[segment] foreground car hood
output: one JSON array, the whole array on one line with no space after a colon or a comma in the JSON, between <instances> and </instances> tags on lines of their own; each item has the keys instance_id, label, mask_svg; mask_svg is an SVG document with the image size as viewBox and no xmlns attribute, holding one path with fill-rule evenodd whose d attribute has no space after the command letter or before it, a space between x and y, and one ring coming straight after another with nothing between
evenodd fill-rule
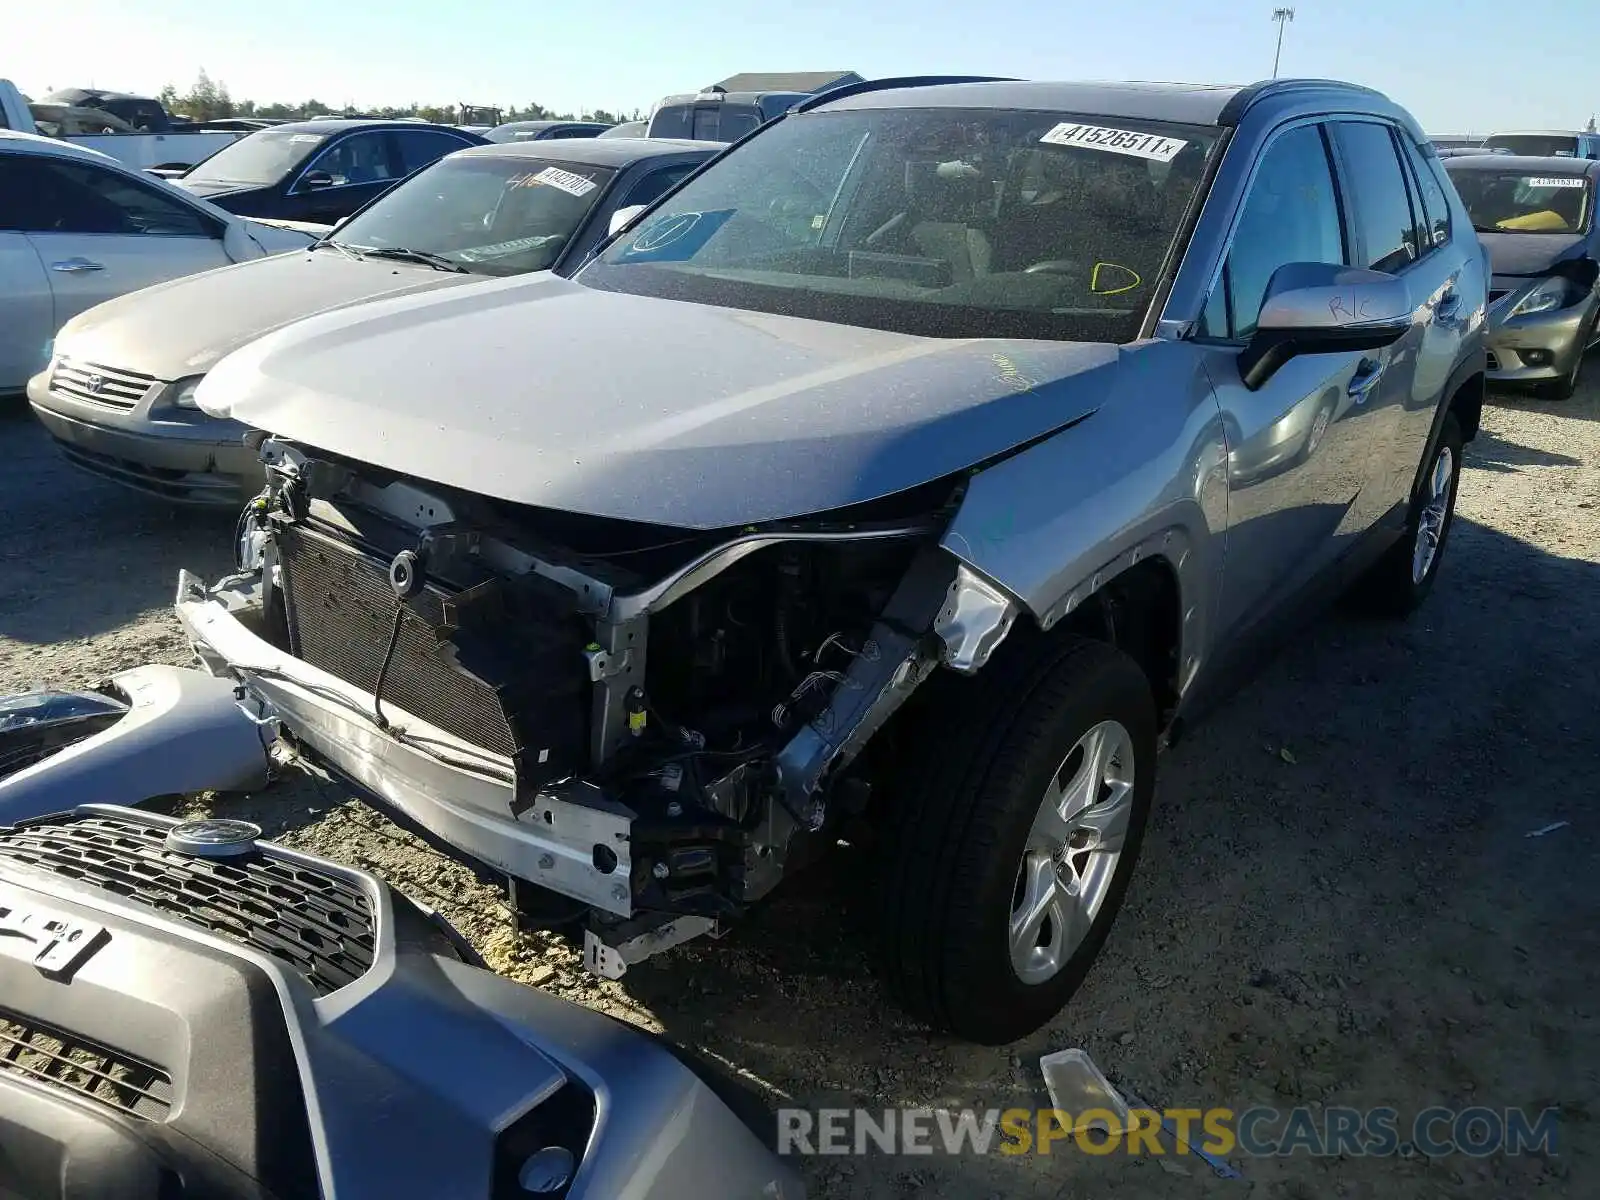
<instances>
[{"instance_id":1,"label":"foreground car hood","mask_svg":"<svg viewBox=\"0 0 1600 1200\"><path fill-rule=\"evenodd\" d=\"M960 470L1059 428L1094 410L1111 388L1121 352L1111 345L927 338L843 325L594 290L545 274L387 301L296 323L218 362L196 395L203 409L358 461L511 502L629 520L708 529L807 515L882 497Z\"/></svg>"},{"instance_id":2,"label":"foreground car hood","mask_svg":"<svg viewBox=\"0 0 1600 1200\"><path fill-rule=\"evenodd\" d=\"M1478 235L1490 254L1492 273L1498 275L1534 276L1547 274L1557 262L1583 257L1585 235L1491 233Z\"/></svg>"},{"instance_id":3,"label":"foreground car hood","mask_svg":"<svg viewBox=\"0 0 1600 1200\"><path fill-rule=\"evenodd\" d=\"M309 253L280 254L173 280L110 300L70 321L56 338L57 351L80 360L144 373L169 381L207 371L220 358L254 338L303 317L384 296L456 285L474 278L405 263L353 260L332 249Z\"/></svg>"}]
</instances>

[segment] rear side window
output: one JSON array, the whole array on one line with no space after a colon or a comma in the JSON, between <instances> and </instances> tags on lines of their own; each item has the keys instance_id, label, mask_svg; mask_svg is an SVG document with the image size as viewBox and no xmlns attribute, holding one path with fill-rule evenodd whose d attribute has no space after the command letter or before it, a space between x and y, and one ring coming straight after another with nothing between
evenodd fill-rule
<instances>
[{"instance_id":1,"label":"rear side window","mask_svg":"<svg viewBox=\"0 0 1600 1200\"><path fill-rule=\"evenodd\" d=\"M1422 211L1416 214L1422 252L1445 244L1450 240L1452 232L1450 208L1439 174L1440 168L1436 159L1428 160L1406 137L1400 136L1399 141L1419 190Z\"/></svg>"},{"instance_id":2,"label":"rear side window","mask_svg":"<svg viewBox=\"0 0 1600 1200\"><path fill-rule=\"evenodd\" d=\"M400 171L407 175L435 161L445 155L466 147L468 143L444 133L428 130L396 130L393 135L401 157Z\"/></svg>"},{"instance_id":3,"label":"rear side window","mask_svg":"<svg viewBox=\"0 0 1600 1200\"><path fill-rule=\"evenodd\" d=\"M625 200L624 206L642 205L652 203L695 168L693 164L683 164L655 171L647 175L636 184Z\"/></svg>"},{"instance_id":4,"label":"rear side window","mask_svg":"<svg viewBox=\"0 0 1600 1200\"><path fill-rule=\"evenodd\" d=\"M648 136L654 138L688 138L692 136L693 108L689 105L670 105L658 109L652 116L647 132Z\"/></svg>"},{"instance_id":5,"label":"rear side window","mask_svg":"<svg viewBox=\"0 0 1600 1200\"><path fill-rule=\"evenodd\" d=\"M1415 224L1407 187L1388 125L1368 122L1340 122L1335 126L1348 177L1351 206L1358 237L1364 249L1364 267L1389 272L1400 271L1418 258Z\"/></svg>"},{"instance_id":6,"label":"rear side window","mask_svg":"<svg viewBox=\"0 0 1600 1200\"><path fill-rule=\"evenodd\" d=\"M1288 263L1311 262L1343 265L1346 261L1339 204L1326 146L1320 127L1310 124L1286 131L1270 144L1259 165L1243 206L1220 280L1206 308L1203 333L1210 337L1248 338L1254 333L1267 286L1275 270Z\"/></svg>"}]
</instances>

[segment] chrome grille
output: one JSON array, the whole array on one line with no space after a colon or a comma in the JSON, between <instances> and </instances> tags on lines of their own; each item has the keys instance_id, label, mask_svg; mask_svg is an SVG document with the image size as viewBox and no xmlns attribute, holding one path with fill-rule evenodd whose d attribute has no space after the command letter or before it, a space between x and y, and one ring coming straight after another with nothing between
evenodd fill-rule
<instances>
[{"instance_id":1,"label":"chrome grille","mask_svg":"<svg viewBox=\"0 0 1600 1200\"><path fill-rule=\"evenodd\" d=\"M318 994L326 994L359 978L372 966L376 936L369 897L356 882L255 851L230 859L195 858L165 849L165 828L122 819L88 815L68 821L32 823L0 832L0 862L13 861L109 891L183 922L260 951L304 975Z\"/></svg>"},{"instance_id":2,"label":"chrome grille","mask_svg":"<svg viewBox=\"0 0 1600 1200\"><path fill-rule=\"evenodd\" d=\"M156 377L59 356L55 361L50 380L50 390L64 396L121 410L130 410L140 402L156 382Z\"/></svg>"},{"instance_id":3,"label":"chrome grille","mask_svg":"<svg viewBox=\"0 0 1600 1200\"><path fill-rule=\"evenodd\" d=\"M0 1010L0 1071L66 1090L134 1117L155 1121L165 1121L173 1105L172 1077L159 1068L38 1021Z\"/></svg>"}]
</instances>

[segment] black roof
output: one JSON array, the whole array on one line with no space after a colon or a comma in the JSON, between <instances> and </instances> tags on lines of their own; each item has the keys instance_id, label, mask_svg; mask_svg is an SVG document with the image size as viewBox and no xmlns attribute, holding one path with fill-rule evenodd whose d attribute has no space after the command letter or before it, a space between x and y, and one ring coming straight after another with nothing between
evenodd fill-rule
<instances>
[{"instance_id":1,"label":"black roof","mask_svg":"<svg viewBox=\"0 0 1600 1200\"><path fill-rule=\"evenodd\" d=\"M45 102L63 104L82 105L85 100L118 101L143 101L154 102L155 98L136 94L124 93L102 89L72 87L58 90L44 98Z\"/></svg>"},{"instance_id":2,"label":"black roof","mask_svg":"<svg viewBox=\"0 0 1600 1200\"><path fill-rule=\"evenodd\" d=\"M266 131L275 132L333 134L359 129L415 129L448 131L470 139L478 136L453 126L411 121L402 121L387 119L329 118L286 122L273 125Z\"/></svg>"},{"instance_id":3,"label":"black roof","mask_svg":"<svg viewBox=\"0 0 1600 1200\"><path fill-rule=\"evenodd\" d=\"M1303 93L1358 94L1388 104L1382 95L1360 85L1316 79L1282 79L1247 85L1221 85L1150 82L1068 82L1000 81L939 83L897 88L888 80L845 89L837 99L825 92L806 104L807 110L869 109L887 107L931 107L1012 109L1092 114L1197 125L1234 125L1247 106L1259 99Z\"/></svg>"},{"instance_id":4,"label":"black roof","mask_svg":"<svg viewBox=\"0 0 1600 1200\"><path fill-rule=\"evenodd\" d=\"M815 93L830 87L863 81L863 77L853 71L810 71L806 72L748 72L732 75L713 86L728 92L769 93L793 92L798 93Z\"/></svg>"},{"instance_id":5,"label":"black roof","mask_svg":"<svg viewBox=\"0 0 1600 1200\"><path fill-rule=\"evenodd\" d=\"M727 143L681 139L615 137L548 140L531 140L488 144L457 152L461 156L490 157L529 157L620 168L640 160L698 150L719 153L727 148Z\"/></svg>"},{"instance_id":6,"label":"black roof","mask_svg":"<svg viewBox=\"0 0 1600 1200\"><path fill-rule=\"evenodd\" d=\"M1442 159L1447 170L1453 173L1460 172L1492 171L1499 173L1517 173L1542 176L1600 177L1600 160L1581 159L1568 156L1527 156L1496 154L1485 154Z\"/></svg>"}]
</instances>

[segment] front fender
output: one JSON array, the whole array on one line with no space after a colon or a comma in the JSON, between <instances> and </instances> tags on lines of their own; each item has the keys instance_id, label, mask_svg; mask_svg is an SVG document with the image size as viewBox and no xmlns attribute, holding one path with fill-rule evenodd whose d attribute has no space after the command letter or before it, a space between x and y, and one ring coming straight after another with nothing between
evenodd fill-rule
<instances>
[{"instance_id":1,"label":"front fender","mask_svg":"<svg viewBox=\"0 0 1600 1200\"><path fill-rule=\"evenodd\" d=\"M1179 587L1181 620L1178 686L1181 695L1208 656L1211 608L1220 585L1227 511L1224 465L1227 449L1219 406L1203 373L1193 370L1191 348L1181 343L1158 342L1127 349L1117 391L1093 415L976 475L941 542L946 550L1014 595L1043 628L1049 629L1112 579L1150 556L1163 559L1172 569Z\"/></svg>"}]
</instances>

